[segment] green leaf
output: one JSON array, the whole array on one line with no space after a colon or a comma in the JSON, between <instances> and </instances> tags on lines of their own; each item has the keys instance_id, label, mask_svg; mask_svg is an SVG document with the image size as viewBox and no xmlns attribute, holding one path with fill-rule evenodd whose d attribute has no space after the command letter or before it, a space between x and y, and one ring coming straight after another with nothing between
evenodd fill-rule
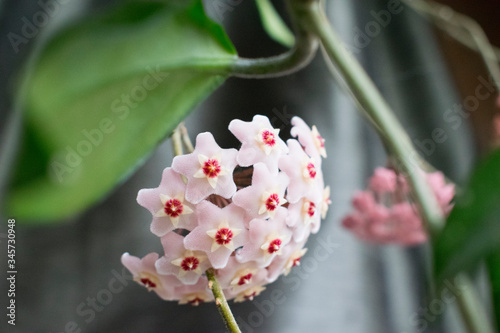
<instances>
[{"instance_id":1,"label":"green leaf","mask_svg":"<svg viewBox=\"0 0 500 333\"><path fill-rule=\"evenodd\" d=\"M491 284L491 288L494 308L494 313L496 320L497 328L500 323L500 250L488 257L487 262L488 269L490 277Z\"/></svg>"},{"instance_id":2,"label":"green leaf","mask_svg":"<svg viewBox=\"0 0 500 333\"><path fill-rule=\"evenodd\" d=\"M434 252L435 271L439 281L455 276L458 272L471 269L488 255L500 249L500 151L496 151L476 168L464 193L457 199L456 204L449 217L443 231L435 241Z\"/></svg>"},{"instance_id":3,"label":"green leaf","mask_svg":"<svg viewBox=\"0 0 500 333\"><path fill-rule=\"evenodd\" d=\"M276 11L272 4L269 0L256 0L257 7L260 15L263 26L265 30L272 39L286 47L291 47L295 44L295 39L293 34Z\"/></svg>"},{"instance_id":4,"label":"green leaf","mask_svg":"<svg viewBox=\"0 0 500 333\"><path fill-rule=\"evenodd\" d=\"M236 58L235 50L222 28L205 17L201 1L194 1L189 6L149 2L129 3L105 16L78 24L55 37L42 52L28 85L24 142L7 206L9 214L21 220L51 220L64 218L82 211L112 189L118 182L123 181L175 126L198 104L219 86L226 78L225 74Z\"/></svg>"}]
</instances>

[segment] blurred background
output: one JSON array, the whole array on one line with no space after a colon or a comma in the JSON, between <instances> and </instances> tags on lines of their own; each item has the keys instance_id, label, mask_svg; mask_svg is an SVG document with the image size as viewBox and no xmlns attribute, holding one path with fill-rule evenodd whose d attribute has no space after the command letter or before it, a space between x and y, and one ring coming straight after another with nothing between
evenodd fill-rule
<instances>
[{"instance_id":1,"label":"blurred background","mask_svg":"<svg viewBox=\"0 0 500 333\"><path fill-rule=\"evenodd\" d=\"M332 189L332 205L319 233L311 237L307 245L309 251L300 267L270 286L253 302L235 304L232 308L243 332L328 332L361 333L463 332L453 303L445 305L442 318L433 315L423 316L427 300L425 296L426 246L408 248L364 244L340 227L340 220L350 209L350 198L356 189L362 189L375 167L386 165L384 150L375 133L359 115L351 100L334 81L319 53L305 70L283 78L263 80L229 79L187 118L186 124L193 139L198 132L211 131L221 147L237 147L237 141L227 130L228 123L235 118L248 121L256 114L267 115L285 136L289 134L291 115L300 115L309 124L315 124L326 140L328 157L324 164L325 181ZM16 292L17 322L15 327L6 324L5 317L0 323L2 332L172 332L224 332L224 327L213 303L193 307L163 301L131 281L119 261L123 251L141 257L148 253L162 251L160 241L149 232L150 213L134 202L139 189L158 186L163 168L171 165L172 156L171 143L167 139L137 172L105 198L83 214L52 225L24 225L22 220L17 220L16 257L18 269ZM349 48L361 62L398 115L416 146L429 162L459 184L464 181L475 160L490 148L493 135L492 119L497 111L493 93L459 124L446 121L446 113L457 105L462 105L490 75L479 55L434 27L433 23L407 6L373 37L360 39L368 24L377 20L373 14L387 8L389 0L331 0L326 2L329 17ZM75 18L84 18L114 5L119 1L86 0L60 1L60 10L43 30L15 51L6 35L10 32L19 33L26 18L41 10L40 2L21 0L2 0L0 4L0 126L1 150L16 153L21 120L13 112L17 76L38 42ZM207 13L225 27L241 57L262 57L278 54L286 50L270 39L263 30L254 1L232 0L205 1ZM500 45L499 21L500 7L496 1L447 0L442 2L476 19L482 26L493 44ZM444 129L450 138L440 144L430 140L436 127ZM2 212L0 247L5 254L6 215ZM280 304L269 302L272 290L282 290L284 297ZM1 307L6 307L6 279L0 279ZM286 19L284 1L273 1ZM6 254L0 260L2 270L6 270ZM8 175L0 168L3 186ZM6 196L4 185L1 199Z\"/></svg>"}]
</instances>

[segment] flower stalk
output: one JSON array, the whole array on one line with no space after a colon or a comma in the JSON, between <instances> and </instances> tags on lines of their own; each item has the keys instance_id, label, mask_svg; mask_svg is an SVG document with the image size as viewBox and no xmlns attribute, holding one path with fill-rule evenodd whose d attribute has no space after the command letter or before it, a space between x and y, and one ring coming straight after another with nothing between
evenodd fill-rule
<instances>
[{"instance_id":1,"label":"flower stalk","mask_svg":"<svg viewBox=\"0 0 500 333\"><path fill-rule=\"evenodd\" d=\"M215 275L215 272L213 268L211 268L206 271L206 273L209 283L209 288L211 289L215 299L215 303L219 312L223 319L229 332L234 333L241 333L241 332L228 304L224 294L220 285Z\"/></svg>"},{"instance_id":2,"label":"flower stalk","mask_svg":"<svg viewBox=\"0 0 500 333\"><path fill-rule=\"evenodd\" d=\"M181 122L178 127L179 130L182 137L182 141L188 153L192 153L194 150L194 148L187 131L187 129L184 123L185 122Z\"/></svg>"},{"instance_id":3,"label":"flower stalk","mask_svg":"<svg viewBox=\"0 0 500 333\"><path fill-rule=\"evenodd\" d=\"M175 157L176 156L183 155L183 151L181 135L181 128L183 125L183 123L180 123L174 130L172 134L172 145Z\"/></svg>"}]
</instances>

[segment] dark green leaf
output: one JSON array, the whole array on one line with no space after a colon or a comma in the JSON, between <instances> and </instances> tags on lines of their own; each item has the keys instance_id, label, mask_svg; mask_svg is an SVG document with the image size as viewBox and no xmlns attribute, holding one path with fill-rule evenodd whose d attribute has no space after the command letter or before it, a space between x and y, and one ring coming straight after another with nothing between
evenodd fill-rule
<instances>
[{"instance_id":1,"label":"dark green leaf","mask_svg":"<svg viewBox=\"0 0 500 333\"><path fill-rule=\"evenodd\" d=\"M487 255L500 249L500 151L497 151L476 168L464 193L458 198L455 206L449 217L442 233L435 242L435 271L439 280L452 277L461 271L471 269Z\"/></svg>"},{"instance_id":2,"label":"dark green leaf","mask_svg":"<svg viewBox=\"0 0 500 333\"><path fill-rule=\"evenodd\" d=\"M10 215L22 220L52 220L70 216L81 211L100 198L133 171L138 165L175 126L200 102L225 80L224 71L236 60L235 50L223 30L205 16L201 1L196 1L190 6L142 2L129 4L107 16L80 24L67 30L52 40L43 52L35 68L29 87L26 103L26 123L24 147L17 168L17 175L10 193L7 207Z\"/></svg>"}]
</instances>

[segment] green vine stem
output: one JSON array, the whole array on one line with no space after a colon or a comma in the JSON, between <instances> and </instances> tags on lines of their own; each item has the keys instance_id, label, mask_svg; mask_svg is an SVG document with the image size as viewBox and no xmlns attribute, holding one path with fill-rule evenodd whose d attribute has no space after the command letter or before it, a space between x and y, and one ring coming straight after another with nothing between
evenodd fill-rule
<instances>
[{"instance_id":1,"label":"green vine stem","mask_svg":"<svg viewBox=\"0 0 500 333\"><path fill-rule=\"evenodd\" d=\"M294 25L295 43L294 47L286 53L272 57L252 59L242 58L238 58L229 70L229 74L236 77L253 79L272 78L288 75L298 71L309 64L316 53L318 46L318 41L314 34L302 28L302 26L295 21L292 21ZM293 14L294 7L288 8L292 13L291 18L294 20L297 16Z\"/></svg>"},{"instance_id":2,"label":"green vine stem","mask_svg":"<svg viewBox=\"0 0 500 333\"><path fill-rule=\"evenodd\" d=\"M284 54L272 57L255 59L238 58L230 71L231 75L236 77L257 79L266 78L272 78L289 75L301 69L310 63L316 52L317 48L317 40L308 37L303 39L299 39L295 47Z\"/></svg>"},{"instance_id":3,"label":"green vine stem","mask_svg":"<svg viewBox=\"0 0 500 333\"><path fill-rule=\"evenodd\" d=\"M211 289L215 299L215 303L217 307L219 312L223 319L229 332L234 333L241 333L237 323L231 311L224 294L216 277L214 269L212 267L206 271L206 273L209 283L209 288Z\"/></svg>"},{"instance_id":4,"label":"green vine stem","mask_svg":"<svg viewBox=\"0 0 500 333\"><path fill-rule=\"evenodd\" d=\"M348 52L343 43L333 30L320 5L318 0L289 0L295 10L291 12L298 16L296 20L303 24L304 29L318 36L326 53L334 66L338 77L342 79L342 84L346 86L355 98L357 103L368 113L370 120L376 124L380 131L385 132L384 141L399 170L407 176L417 203L418 207L431 239L435 239L444 226L444 220L435 198L423 176L423 172L419 165L420 158L403 128L374 84L361 66L352 55ZM462 278L465 291L457 299L465 324L470 333L488 333L493 332L485 311L477 295L473 285L468 279Z\"/></svg>"}]
</instances>

